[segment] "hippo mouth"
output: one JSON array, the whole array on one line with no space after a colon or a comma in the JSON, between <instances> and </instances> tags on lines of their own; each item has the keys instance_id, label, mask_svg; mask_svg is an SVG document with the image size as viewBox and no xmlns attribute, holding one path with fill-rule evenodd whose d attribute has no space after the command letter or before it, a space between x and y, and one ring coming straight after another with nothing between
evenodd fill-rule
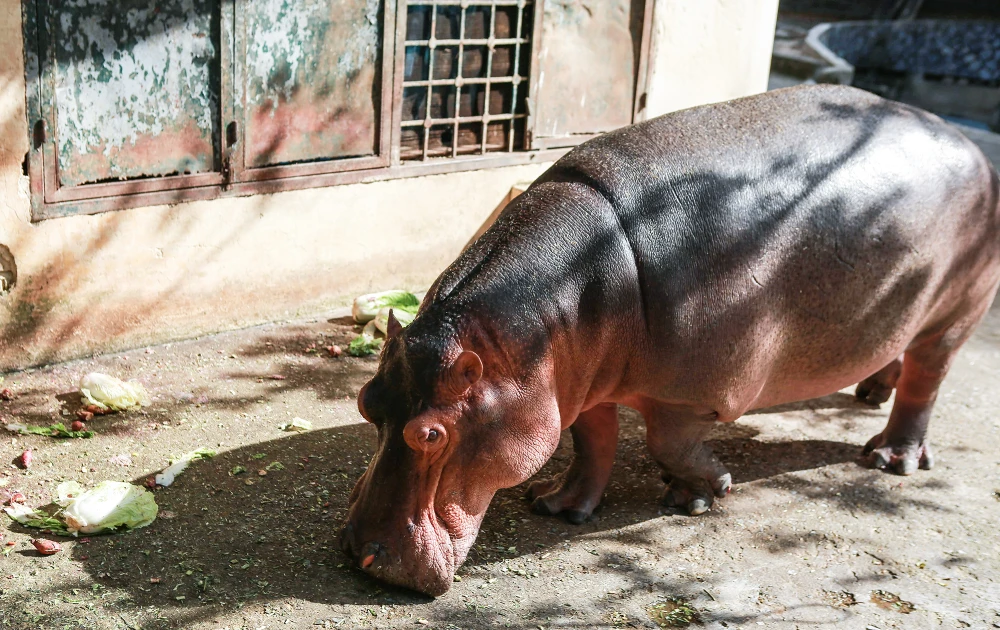
<instances>
[{"instance_id":1,"label":"hippo mouth","mask_svg":"<svg viewBox=\"0 0 1000 630\"><path fill-rule=\"evenodd\" d=\"M430 508L420 512L416 519L408 518L404 526L402 535L390 535L382 537L384 542L367 542L358 544L350 524L346 526L341 537L341 545L344 551L354 559L356 567L377 579L436 597L445 593L451 586L456 570L464 561L478 533L478 528L454 527L434 509Z\"/></svg>"}]
</instances>

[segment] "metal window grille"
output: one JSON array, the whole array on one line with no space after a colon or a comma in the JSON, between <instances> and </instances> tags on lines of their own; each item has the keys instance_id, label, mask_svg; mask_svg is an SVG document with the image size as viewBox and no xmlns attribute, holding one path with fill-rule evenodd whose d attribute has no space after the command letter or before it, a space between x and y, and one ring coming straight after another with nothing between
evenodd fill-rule
<instances>
[{"instance_id":1,"label":"metal window grille","mask_svg":"<svg viewBox=\"0 0 1000 630\"><path fill-rule=\"evenodd\" d=\"M492 152L510 152L525 149L525 133L533 6L529 0L408 0L407 9L400 145L400 157L404 160L426 160L431 157L445 157Z\"/></svg>"}]
</instances>

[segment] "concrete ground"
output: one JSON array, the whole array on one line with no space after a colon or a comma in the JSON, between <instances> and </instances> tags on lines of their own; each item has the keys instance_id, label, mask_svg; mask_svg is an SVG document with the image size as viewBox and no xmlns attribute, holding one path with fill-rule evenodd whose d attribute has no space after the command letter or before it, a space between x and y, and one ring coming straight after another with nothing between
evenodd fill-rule
<instances>
[{"instance_id":1,"label":"concrete ground","mask_svg":"<svg viewBox=\"0 0 1000 630\"><path fill-rule=\"evenodd\" d=\"M733 474L736 491L701 518L665 514L657 504L662 485L645 448L641 420L624 410L618 460L605 502L594 521L578 527L530 513L521 487L501 492L493 502L478 540L452 591L435 600L379 584L347 566L336 542L349 491L373 453L375 431L360 419L354 401L359 388L375 372L376 359L332 358L324 348L345 343L356 333L345 316L275 325L5 375L14 400L0 403L2 421L39 424L70 420L79 404L75 391L81 375L94 370L144 382L155 402L145 410L91 420L92 440L0 434L0 499L19 489L35 507L50 502L56 483L73 478L87 485L107 479L140 483L174 457L199 447L216 448L218 457L193 464L172 487L155 491L161 514L152 525L126 534L62 540L63 552L40 557L28 542L34 534L1 516L0 628L200 629L349 628L651 628L688 619L707 628L1000 628L1000 379L1000 302L959 356L942 390L931 428L938 466L905 479L861 468L853 462L862 445L886 424L890 403L876 409L856 402L849 391L760 412L716 431L711 443ZM551 475L567 464L571 452L566 441L539 476ZM309 433L289 434L278 427L296 416L314 423ZM33 467L22 471L13 461L27 447L35 453ZM999 146L989 133L980 138L988 152Z\"/></svg>"},{"instance_id":2,"label":"concrete ground","mask_svg":"<svg viewBox=\"0 0 1000 630\"><path fill-rule=\"evenodd\" d=\"M324 348L354 335L346 318L276 325L6 375L15 397L0 408L4 420L48 425L77 408L76 382L93 369L142 381L156 400L141 412L99 417L88 423L97 434L93 439L58 440L40 436L3 437L2 493L20 489L32 505L46 504L59 481L142 480L182 453L204 446L218 449L217 458L195 463L171 487L155 491L161 516L149 527L124 534L63 541L64 552L43 558L27 543L33 532L7 522L3 540L15 543L0 561L0 628L267 628L290 627L575 628L656 627L657 605L682 606L708 628L871 628L1000 627L1000 464L1000 303L960 354L944 386L930 431L939 465L905 479L861 468L853 462L863 443L883 427L889 410L857 403L848 391L751 415L713 434L713 447L734 474L735 492L698 518L665 514L656 504L662 486L644 446L643 425L631 411L624 411L618 459L605 504L594 521L579 527L530 513L521 487L499 493L472 553L450 593L435 600L379 584L349 567L337 548L336 536L350 489L373 452L375 432L357 414L354 395L375 369L375 359L331 358ZM312 432L291 435L278 428L295 416L312 421ZM566 466L570 453L566 440L541 476ZM29 446L36 458L27 472L7 464Z\"/></svg>"}]
</instances>

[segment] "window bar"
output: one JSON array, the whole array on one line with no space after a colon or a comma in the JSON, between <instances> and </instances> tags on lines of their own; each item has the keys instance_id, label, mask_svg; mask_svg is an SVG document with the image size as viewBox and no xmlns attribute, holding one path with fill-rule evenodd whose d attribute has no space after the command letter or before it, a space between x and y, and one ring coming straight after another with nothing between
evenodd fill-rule
<instances>
[{"instance_id":1,"label":"window bar","mask_svg":"<svg viewBox=\"0 0 1000 630\"><path fill-rule=\"evenodd\" d=\"M460 17L458 55L454 86L454 106L455 110L452 115L456 118L453 124L452 150L451 153L452 158L457 157L457 153L459 138L459 124L458 119L461 115L460 108L463 79L464 45L467 1L461 3Z\"/></svg>"},{"instance_id":2,"label":"window bar","mask_svg":"<svg viewBox=\"0 0 1000 630\"><path fill-rule=\"evenodd\" d=\"M488 135L488 129L490 118L490 97L492 73L492 63L496 38L495 25L496 6L495 4L490 7L491 13L488 40L488 46L486 64L486 75L487 81L484 87L484 100L480 142L480 155L486 154Z\"/></svg>"},{"instance_id":3,"label":"window bar","mask_svg":"<svg viewBox=\"0 0 1000 630\"><path fill-rule=\"evenodd\" d=\"M435 4L431 4L431 20L428 44L428 79L433 79L434 75L434 66L436 42L436 21L438 8ZM422 159L427 161L428 153L431 120L432 87L429 80L428 82L426 94L424 127L423 136Z\"/></svg>"},{"instance_id":4,"label":"window bar","mask_svg":"<svg viewBox=\"0 0 1000 630\"><path fill-rule=\"evenodd\" d=\"M521 55L520 50L523 25L523 17L525 6L525 0L518 0L517 23L516 37L517 41L515 45L512 78L512 90L511 113L515 114L517 110L517 95L520 79L521 81L519 63ZM515 136L516 120L512 117L509 123L508 152L514 152L514 140Z\"/></svg>"}]
</instances>

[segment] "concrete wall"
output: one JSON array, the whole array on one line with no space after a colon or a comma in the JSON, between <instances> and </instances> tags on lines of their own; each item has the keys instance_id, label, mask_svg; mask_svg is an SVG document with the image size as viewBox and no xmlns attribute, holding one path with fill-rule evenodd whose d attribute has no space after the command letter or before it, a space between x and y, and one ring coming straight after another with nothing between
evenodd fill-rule
<instances>
[{"instance_id":1,"label":"concrete wall","mask_svg":"<svg viewBox=\"0 0 1000 630\"><path fill-rule=\"evenodd\" d=\"M647 118L706 103L717 102L766 91L779 0L656 0L650 52L650 78L647 101Z\"/></svg>"},{"instance_id":2,"label":"concrete wall","mask_svg":"<svg viewBox=\"0 0 1000 630\"><path fill-rule=\"evenodd\" d=\"M358 293L387 288L425 288L452 259L515 183L533 179L548 166L535 165L129 210L31 223L26 182L20 167L27 148L20 1L0 0L0 37L6 44L0 67L0 243L9 247L17 263L17 285L0 299L0 371L320 312L345 304ZM769 58L761 54L773 36L776 1L766 0L659 0L656 5L649 109L654 113L764 90Z\"/></svg>"}]
</instances>

